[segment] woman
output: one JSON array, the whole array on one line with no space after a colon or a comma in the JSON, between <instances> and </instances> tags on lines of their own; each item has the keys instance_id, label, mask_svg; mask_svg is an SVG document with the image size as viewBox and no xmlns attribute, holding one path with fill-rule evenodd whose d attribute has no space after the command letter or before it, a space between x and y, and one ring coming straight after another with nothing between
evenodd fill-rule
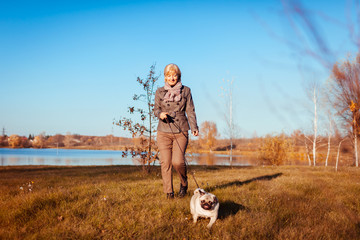
<instances>
[{"instance_id":1,"label":"woman","mask_svg":"<svg viewBox=\"0 0 360 240\"><path fill-rule=\"evenodd\" d=\"M179 176L181 182L180 184L179 197L183 197L186 195L188 186L186 165L184 156L188 142L188 130L192 129L192 133L195 137L199 134L194 106L191 93L190 88L182 85L181 80L181 72L178 66L174 64L168 64L165 68L164 73L165 83L164 87L158 88L155 95L155 104L154 109L155 115L159 118L159 122L157 130L157 143L160 153L161 170L163 182L163 191L167 194L167 198L174 198L172 175L172 167L174 167Z\"/></svg>"}]
</instances>

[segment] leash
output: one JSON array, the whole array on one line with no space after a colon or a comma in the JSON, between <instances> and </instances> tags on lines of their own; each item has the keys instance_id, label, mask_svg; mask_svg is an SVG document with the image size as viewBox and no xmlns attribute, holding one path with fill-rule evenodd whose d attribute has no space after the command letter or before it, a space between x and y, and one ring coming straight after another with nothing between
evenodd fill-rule
<instances>
[{"instance_id":1,"label":"leash","mask_svg":"<svg viewBox=\"0 0 360 240\"><path fill-rule=\"evenodd\" d=\"M185 151L183 151L171 127L171 125L169 121L168 116L166 118L167 125L168 124L170 129L181 152L183 152L183 158L187 168L188 169L190 170L190 168L185 156ZM179 126L173 121L174 126L183 134L185 138L187 138L189 137L185 135L184 132L181 131L180 126ZM198 189L199 188L200 188L197 182L193 171L190 171L191 174Z\"/></svg>"}]
</instances>

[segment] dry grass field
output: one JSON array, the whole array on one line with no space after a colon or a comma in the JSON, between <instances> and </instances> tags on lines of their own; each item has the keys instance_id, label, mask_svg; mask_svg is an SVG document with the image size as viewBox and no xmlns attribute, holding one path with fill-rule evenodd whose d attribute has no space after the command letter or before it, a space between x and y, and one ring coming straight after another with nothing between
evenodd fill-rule
<instances>
[{"instance_id":1,"label":"dry grass field","mask_svg":"<svg viewBox=\"0 0 360 240\"><path fill-rule=\"evenodd\" d=\"M0 167L0 239L360 239L360 168L342 168L336 173L333 168L294 166L266 167L221 167L191 166L201 187L217 195L220 202L219 217L210 232L206 229L209 219L201 219L195 226L192 222L189 206L191 192L197 187L189 174L190 190L189 195L181 199L167 200L162 192L162 185L159 167L153 167L150 174L143 173L139 167L131 166L80 167L63 167L29 166L25 167ZM178 191L179 181L174 175L174 185Z\"/></svg>"}]
</instances>

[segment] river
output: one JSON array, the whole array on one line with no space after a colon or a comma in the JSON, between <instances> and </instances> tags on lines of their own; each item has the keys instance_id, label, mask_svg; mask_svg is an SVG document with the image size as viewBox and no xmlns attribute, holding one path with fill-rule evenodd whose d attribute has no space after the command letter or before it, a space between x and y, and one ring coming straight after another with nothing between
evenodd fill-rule
<instances>
[{"instance_id":1,"label":"river","mask_svg":"<svg viewBox=\"0 0 360 240\"><path fill-rule=\"evenodd\" d=\"M122 157L122 151L102 150L88 150L66 149L38 149L26 148L20 149L0 148L0 166L10 166L33 165L44 165L67 166L80 166L125 165L140 165L139 158ZM208 153L210 154L186 154L186 159L190 165L230 165L229 159L229 155L214 154ZM233 161L232 165L239 166L248 166L252 164L241 156L237 155L233 157ZM154 165L159 165L158 160Z\"/></svg>"}]
</instances>

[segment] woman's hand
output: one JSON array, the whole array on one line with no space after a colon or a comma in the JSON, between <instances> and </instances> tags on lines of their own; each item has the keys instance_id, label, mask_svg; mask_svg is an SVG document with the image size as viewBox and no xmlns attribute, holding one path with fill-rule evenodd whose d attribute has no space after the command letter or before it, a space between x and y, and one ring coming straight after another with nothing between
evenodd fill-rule
<instances>
[{"instance_id":1,"label":"woman's hand","mask_svg":"<svg viewBox=\"0 0 360 240\"><path fill-rule=\"evenodd\" d=\"M161 112L160 115L160 119L163 120L167 118L168 112Z\"/></svg>"},{"instance_id":2,"label":"woman's hand","mask_svg":"<svg viewBox=\"0 0 360 240\"><path fill-rule=\"evenodd\" d=\"M200 131L196 130L191 133L195 136L198 136L199 132Z\"/></svg>"}]
</instances>

